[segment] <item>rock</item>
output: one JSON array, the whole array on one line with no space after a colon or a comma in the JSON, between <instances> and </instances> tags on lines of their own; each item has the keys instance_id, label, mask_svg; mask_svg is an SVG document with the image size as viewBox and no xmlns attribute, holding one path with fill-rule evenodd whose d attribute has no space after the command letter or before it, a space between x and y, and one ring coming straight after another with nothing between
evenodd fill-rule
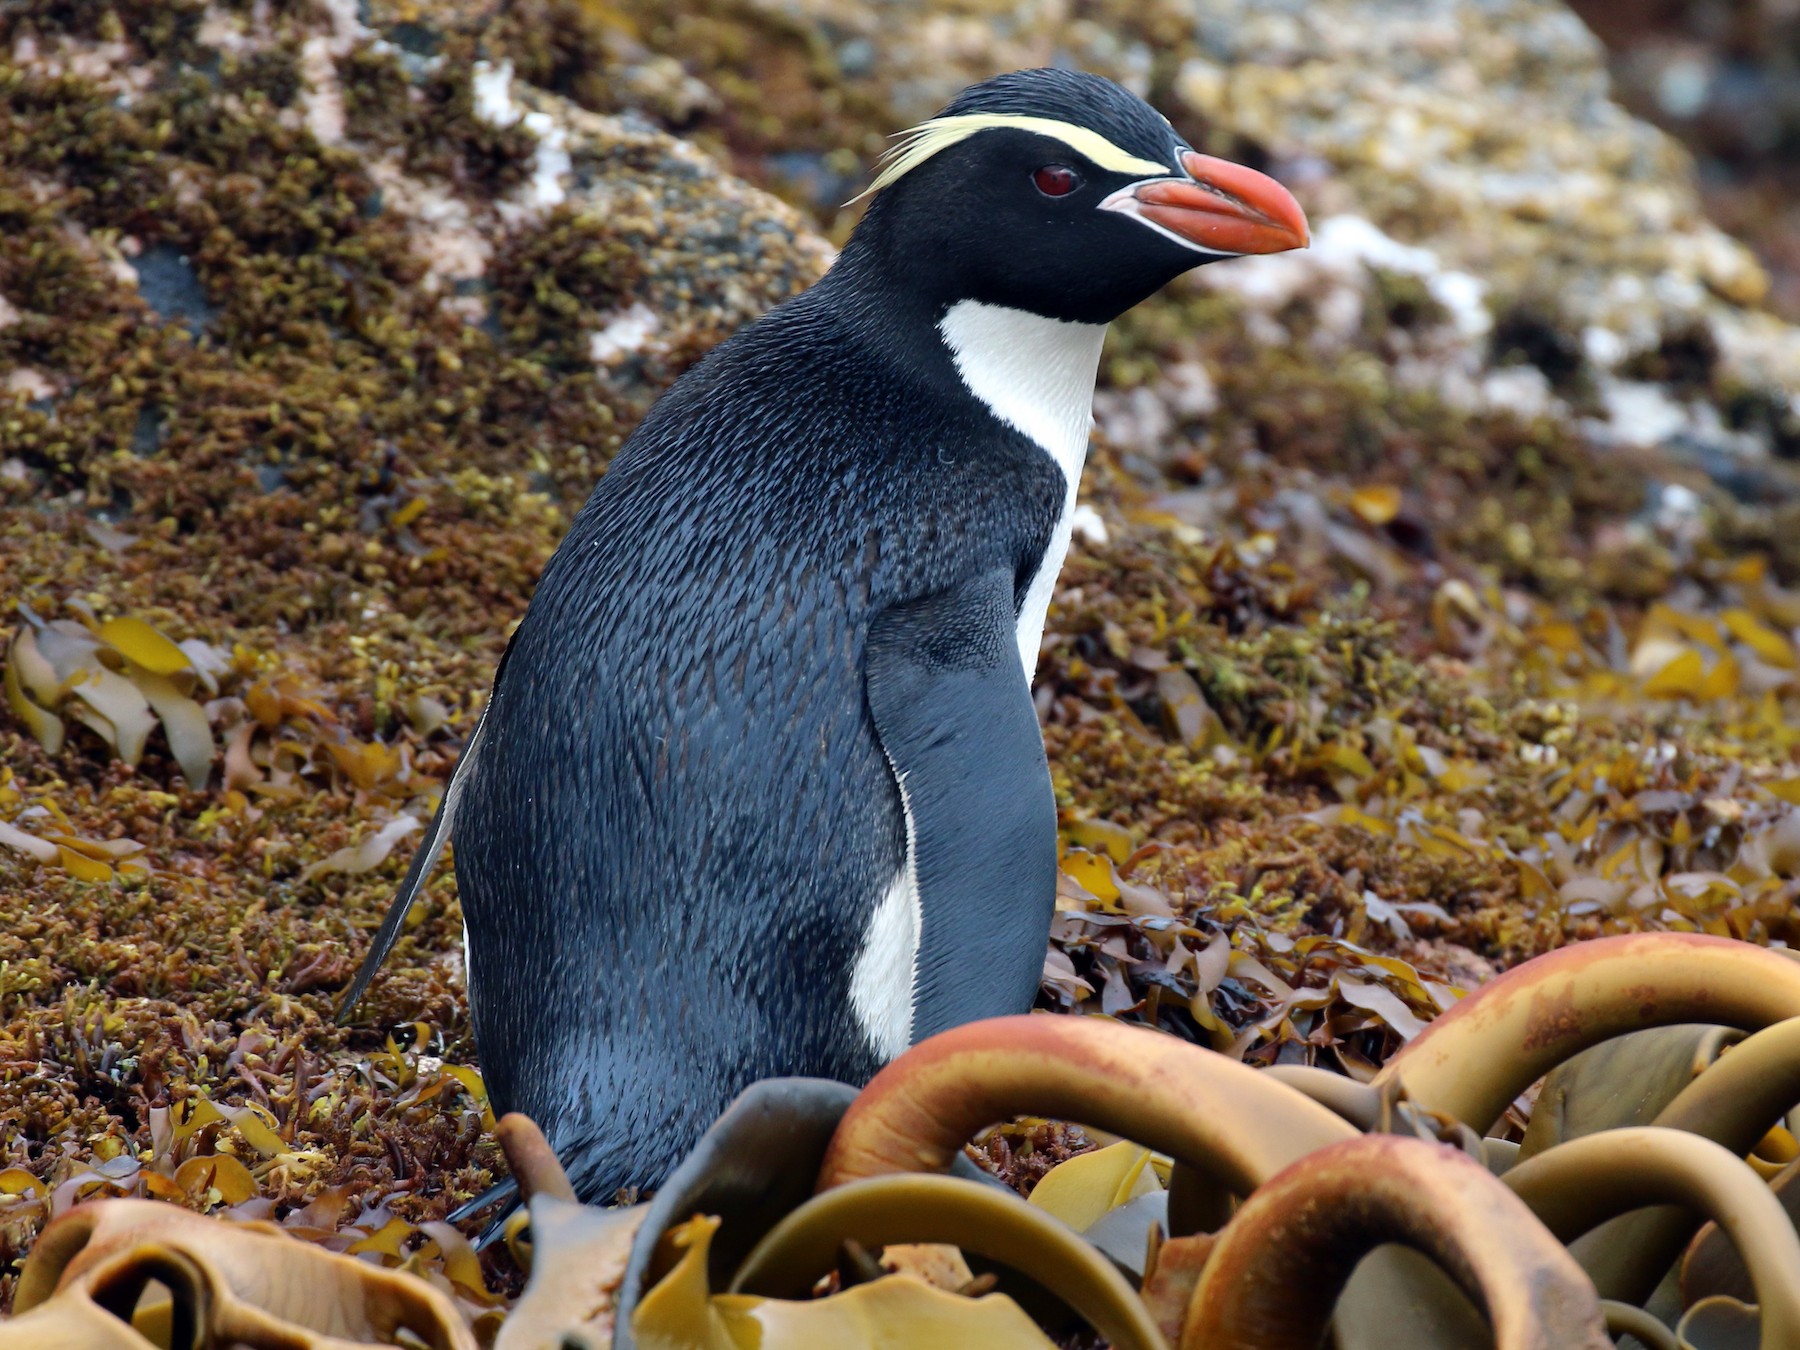
<instances>
[{"instance_id":1,"label":"rock","mask_svg":"<svg viewBox=\"0 0 1800 1350\"><path fill-rule=\"evenodd\" d=\"M851 177L785 175L745 102L782 83L788 155L797 142L833 147L811 124L835 115L838 141L872 158L882 134L926 117L968 81L1017 65L1063 62L1102 72L1149 96L1205 148L1266 158L1306 203L1317 230L1312 254L1201 270L1188 285L1223 291L1249 310L1249 334L1264 346L1292 345L1299 316L1323 358L1364 326L1385 274L1417 278L1437 307L1442 331L1390 362L1398 386L1431 391L1464 408L1509 408L1574 424L1597 442L1675 448L1699 441L1731 458L1767 457L1779 439L1754 419L1720 415L1745 390L1787 405L1800 380L1800 331L1760 309L1768 281L1753 255L1706 220L1685 151L1612 101L1601 45L1558 0L1106 0L1096 5L965 0L802 0L775 18L756 7L709 11L708 30L728 29L748 56L752 79L692 68L721 90L720 134L830 221ZM1546 317L1586 396L1570 400L1570 373L1544 369L1551 388L1493 370L1521 359L1493 336L1522 307ZM1636 367L1691 331L1704 332L1718 358L1703 387L1639 389ZM774 79L792 60L777 40L797 27L831 36L808 85ZM644 25L652 44L697 31L702 7L677 1ZM1115 400L1108 413L1136 445L1158 426L1139 405L1127 416ZM866 76L852 67L865 49L881 54ZM1284 320L1277 312L1301 295L1307 300Z\"/></svg>"},{"instance_id":2,"label":"rock","mask_svg":"<svg viewBox=\"0 0 1800 1350\"><path fill-rule=\"evenodd\" d=\"M397 503L387 483L411 481L444 525L501 497L550 489L558 510L578 504L622 433L669 381L715 342L821 273L832 253L795 210L727 173L706 154L636 117L595 113L521 82L509 57L485 55L484 13L376 6L391 36L363 24L356 0L287 8L178 5L128 30L116 17L60 25L56 6L12 6L0 23L9 154L0 175L0 415L7 452L53 470L56 491L175 524L185 551L237 548L233 583L186 597L221 623L261 613L290 627L359 611L358 587L387 565L332 527L348 501L351 533L368 534ZM266 517L228 543L219 522L269 496L316 521L299 553L285 536L274 571L265 568ZM24 543L26 579L61 571L41 539ZM447 575L428 542L411 558L424 584ZM553 509L533 546L540 557L558 533ZM494 545L516 556L519 542L495 528Z\"/></svg>"},{"instance_id":3,"label":"rock","mask_svg":"<svg viewBox=\"0 0 1800 1350\"><path fill-rule=\"evenodd\" d=\"M1574 0L1575 7L1608 45L1618 96L1630 107L1678 134L1700 159L1702 188L1716 219L1755 247L1772 274L1771 306L1791 320L1800 317L1800 250L1795 250L1800 217L1791 147L1800 129L1800 10L1781 0L1691 0L1678 5L1646 7L1631 0Z\"/></svg>"}]
</instances>

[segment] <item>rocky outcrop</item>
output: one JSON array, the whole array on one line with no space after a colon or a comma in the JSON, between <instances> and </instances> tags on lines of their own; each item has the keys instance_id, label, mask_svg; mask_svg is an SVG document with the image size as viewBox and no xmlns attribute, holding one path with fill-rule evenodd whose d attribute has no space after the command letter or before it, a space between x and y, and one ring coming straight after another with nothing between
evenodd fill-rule
<instances>
[{"instance_id":1,"label":"rocky outcrop","mask_svg":"<svg viewBox=\"0 0 1800 1350\"><path fill-rule=\"evenodd\" d=\"M1788 392L1800 385L1800 331L1760 310L1768 279L1750 253L1706 220L1685 151L1610 100L1603 50L1577 17L1556 0L1208 0L1204 3L1007 4L988 0L890 4L855 0L811 0L775 13L758 5L645 9L642 31L678 56L681 42L728 29L765 81L739 79L744 71L693 68L722 91L710 124L753 165L830 219L860 169L838 147L874 151L881 133L925 117L966 83L1000 68L1061 61L1106 73L1147 95L1208 148L1262 157L1298 191L1320 229L1312 257L1202 270L1192 284L1225 289L1258 315L1253 331L1268 345L1313 340L1322 359L1338 357L1379 287L1375 272L1419 279L1444 310L1428 338L1390 363L1401 383L1434 390L1453 402L1575 419L1595 441L1669 447L1727 482L1733 465L1800 453L1800 419ZM773 78L793 64L782 34L813 33L808 80ZM763 124L769 101L785 102L787 142L771 154Z\"/></svg>"}]
</instances>

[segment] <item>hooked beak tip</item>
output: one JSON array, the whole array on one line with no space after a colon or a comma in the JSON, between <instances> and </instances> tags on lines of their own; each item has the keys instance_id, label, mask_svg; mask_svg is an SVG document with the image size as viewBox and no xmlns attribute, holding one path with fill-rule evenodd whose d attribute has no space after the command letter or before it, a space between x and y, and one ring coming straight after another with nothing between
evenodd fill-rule
<instances>
[{"instance_id":1,"label":"hooked beak tip","mask_svg":"<svg viewBox=\"0 0 1800 1350\"><path fill-rule=\"evenodd\" d=\"M1310 246L1310 232L1304 211L1288 189L1266 174L1229 161L1187 150L1180 159L1189 179L1158 179L1143 184L1135 191L1139 211L1150 221L1205 251L1230 255L1271 254Z\"/></svg>"}]
</instances>

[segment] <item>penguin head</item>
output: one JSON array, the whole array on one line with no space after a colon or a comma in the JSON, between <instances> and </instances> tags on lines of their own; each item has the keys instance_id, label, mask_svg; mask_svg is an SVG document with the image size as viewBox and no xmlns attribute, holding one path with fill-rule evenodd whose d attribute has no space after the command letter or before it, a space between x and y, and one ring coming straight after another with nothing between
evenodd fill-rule
<instances>
[{"instance_id":1,"label":"penguin head","mask_svg":"<svg viewBox=\"0 0 1800 1350\"><path fill-rule=\"evenodd\" d=\"M970 87L931 120L901 134L871 187L872 201L849 246L880 256L894 286L927 295L941 307L972 299L1067 321L1105 324L1191 268L1225 258L1306 247L1309 235L1305 215L1291 194L1272 178L1247 167L1198 153L1147 103L1109 80L1082 72L1047 68L1012 72Z\"/></svg>"}]
</instances>

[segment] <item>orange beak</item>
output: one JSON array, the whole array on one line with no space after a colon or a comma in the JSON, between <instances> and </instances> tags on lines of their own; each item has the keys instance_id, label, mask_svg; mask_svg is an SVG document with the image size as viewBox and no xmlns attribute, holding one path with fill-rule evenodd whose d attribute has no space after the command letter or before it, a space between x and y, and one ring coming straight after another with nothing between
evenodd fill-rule
<instances>
[{"instance_id":1,"label":"orange beak","mask_svg":"<svg viewBox=\"0 0 1800 1350\"><path fill-rule=\"evenodd\" d=\"M1161 179L1146 182L1131 191L1137 203L1136 215L1205 251L1227 255L1270 254L1308 246L1310 238L1305 214L1291 193L1268 175L1228 161L1186 150L1180 159L1191 180Z\"/></svg>"}]
</instances>

